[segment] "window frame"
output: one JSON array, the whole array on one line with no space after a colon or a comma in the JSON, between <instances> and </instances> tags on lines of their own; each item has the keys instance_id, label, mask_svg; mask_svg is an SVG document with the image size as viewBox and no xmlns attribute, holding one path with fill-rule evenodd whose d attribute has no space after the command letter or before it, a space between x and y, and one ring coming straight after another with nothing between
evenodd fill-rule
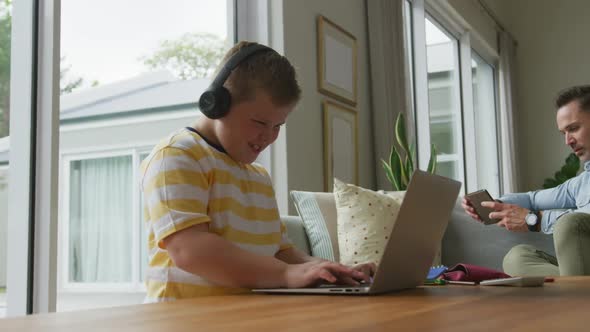
<instances>
[{"instance_id":1,"label":"window frame","mask_svg":"<svg viewBox=\"0 0 590 332\"><path fill-rule=\"evenodd\" d=\"M56 118L59 114L59 20L60 0L21 0L13 2L11 41L10 87L11 111L10 125L11 131L10 157L11 173L10 182L17 185L9 185L8 229L11 233L7 240L7 317L55 310L55 243L57 216L57 199L56 195L57 161L53 153L58 141Z\"/></svg>"}]
</instances>

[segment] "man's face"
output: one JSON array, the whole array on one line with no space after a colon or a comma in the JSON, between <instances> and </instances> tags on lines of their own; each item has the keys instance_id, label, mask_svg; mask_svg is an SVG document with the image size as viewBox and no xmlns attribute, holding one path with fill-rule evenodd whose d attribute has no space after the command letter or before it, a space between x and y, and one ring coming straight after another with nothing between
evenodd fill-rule
<instances>
[{"instance_id":1,"label":"man's face","mask_svg":"<svg viewBox=\"0 0 590 332\"><path fill-rule=\"evenodd\" d=\"M230 112L226 116L216 123L216 132L220 143L232 159L238 162L245 163L251 163L255 161L260 153L269 145L273 143L278 136L281 127L285 122L287 117L294 107L293 105L278 107L274 105L266 92L259 91L253 100L242 102L231 107Z\"/></svg>"},{"instance_id":2,"label":"man's face","mask_svg":"<svg viewBox=\"0 0 590 332\"><path fill-rule=\"evenodd\" d=\"M581 107L578 101L573 101L558 109L556 118L558 129L564 136L565 140L565 144L571 147L573 151L579 158L583 162L590 160L590 111L584 111Z\"/></svg>"}]
</instances>

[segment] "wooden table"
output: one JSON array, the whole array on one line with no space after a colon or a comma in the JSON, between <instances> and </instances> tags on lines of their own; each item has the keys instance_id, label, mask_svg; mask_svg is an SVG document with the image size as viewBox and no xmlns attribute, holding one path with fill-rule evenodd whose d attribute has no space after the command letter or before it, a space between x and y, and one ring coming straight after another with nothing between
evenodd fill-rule
<instances>
[{"instance_id":1,"label":"wooden table","mask_svg":"<svg viewBox=\"0 0 590 332\"><path fill-rule=\"evenodd\" d=\"M213 297L184 300L174 302L120 307L82 311L34 315L26 317L0 320L0 331L58 331L62 332L123 331L165 331L169 332L223 330L242 331L332 331L343 330L360 331L383 330L489 331L539 331L590 330L590 277L563 277L540 288L530 288L450 285L442 286L429 286L385 295L353 297L342 296L276 295L246 295Z\"/></svg>"}]
</instances>

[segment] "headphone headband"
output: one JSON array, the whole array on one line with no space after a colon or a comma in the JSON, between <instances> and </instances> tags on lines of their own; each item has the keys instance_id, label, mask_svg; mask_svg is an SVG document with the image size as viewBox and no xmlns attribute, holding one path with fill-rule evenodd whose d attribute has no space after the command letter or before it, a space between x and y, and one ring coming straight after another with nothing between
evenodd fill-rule
<instances>
[{"instance_id":1,"label":"headphone headband","mask_svg":"<svg viewBox=\"0 0 590 332\"><path fill-rule=\"evenodd\" d=\"M217 88L222 86L228 78L232 71L243 61L247 58L256 53L263 51L270 51L275 52L272 48L259 44L251 44L244 47L239 50L227 60L220 71L211 84L209 88Z\"/></svg>"}]
</instances>

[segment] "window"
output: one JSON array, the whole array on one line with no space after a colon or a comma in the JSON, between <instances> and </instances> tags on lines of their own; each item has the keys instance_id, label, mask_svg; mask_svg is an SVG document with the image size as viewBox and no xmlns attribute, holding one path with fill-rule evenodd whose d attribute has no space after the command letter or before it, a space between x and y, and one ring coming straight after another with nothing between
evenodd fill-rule
<instances>
[{"instance_id":1,"label":"window","mask_svg":"<svg viewBox=\"0 0 590 332\"><path fill-rule=\"evenodd\" d=\"M462 22L452 22L452 15L437 15L437 9L431 8L421 0L412 0L406 25L413 32L408 40L408 48L412 50L412 76L417 133L418 161L420 168L425 169L430 156L430 143L437 147L437 173L464 183L463 191L474 191L485 187L494 197L500 195L500 178L499 155L497 139L498 121L496 102L497 83L495 78L497 73L493 63L497 60L497 54L487 54L485 59L472 48L469 29L460 29Z\"/></svg>"},{"instance_id":2,"label":"window","mask_svg":"<svg viewBox=\"0 0 590 332\"><path fill-rule=\"evenodd\" d=\"M139 181L137 170L142 159L146 157L148 148L143 147L134 150L98 152L78 155L67 155L63 157L63 175L64 199L63 210L67 211L63 216L62 234L68 239L67 245L62 248L62 267L60 292L62 301L58 302L58 310L66 311L76 309L78 304L70 293L84 291L98 292L103 291L136 291L143 292L144 288L143 284L147 259L147 246L144 222L142 216L142 196L138 185ZM139 300L139 295L126 300Z\"/></svg>"},{"instance_id":3,"label":"window","mask_svg":"<svg viewBox=\"0 0 590 332\"><path fill-rule=\"evenodd\" d=\"M497 135L497 122L495 91L495 69L481 58L478 54L472 51L472 71L473 103L475 135L475 145L478 147L476 151L477 179L478 185L482 188L486 188L493 197L499 197L500 190L499 157Z\"/></svg>"},{"instance_id":4,"label":"window","mask_svg":"<svg viewBox=\"0 0 590 332\"><path fill-rule=\"evenodd\" d=\"M65 288L83 284L125 284L132 288L141 289L147 260L145 228L141 213L142 197L137 185L139 181L134 171L141 161L133 159L136 154L142 160L148 153L124 152L120 156L106 151L107 156L96 157L92 155L86 156L74 156L66 158L65 171L66 181L69 182L67 196L68 223L64 230L69 240L65 260Z\"/></svg>"},{"instance_id":5,"label":"window","mask_svg":"<svg viewBox=\"0 0 590 332\"><path fill-rule=\"evenodd\" d=\"M428 93L431 142L435 144L438 153L437 157L438 165L436 173L460 181L464 180L463 168L462 133L460 97L459 59L458 52L458 41L443 29L433 23L430 19L426 18L425 23Z\"/></svg>"},{"instance_id":6,"label":"window","mask_svg":"<svg viewBox=\"0 0 590 332\"><path fill-rule=\"evenodd\" d=\"M68 283L102 283L111 282L115 283L132 282L132 263L134 259L131 246L133 242L132 233L134 222L132 218L132 156L121 156L70 161L69 182L70 180L69 211L68 279Z\"/></svg>"},{"instance_id":7,"label":"window","mask_svg":"<svg viewBox=\"0 0 590 332\"><path fill-rule=\"evenodd\" d=\"M208 87L212 75L223 55L234 43L234 1L204 0L193 1L175 0L145 4L142 0L117 1L61 0L61 65L60 156L61 160L60 199L60 248L58 276L57 311L64 311L95 307L141 303L145 295L143 282L148 260L146 228L143 222L142 196L138 186L138 164L158 141L179 129L193 123L198 112L196 104L199 94ZM104 17L109 17L108 24L104 24Z\"/></svg>"}]
</instances>

